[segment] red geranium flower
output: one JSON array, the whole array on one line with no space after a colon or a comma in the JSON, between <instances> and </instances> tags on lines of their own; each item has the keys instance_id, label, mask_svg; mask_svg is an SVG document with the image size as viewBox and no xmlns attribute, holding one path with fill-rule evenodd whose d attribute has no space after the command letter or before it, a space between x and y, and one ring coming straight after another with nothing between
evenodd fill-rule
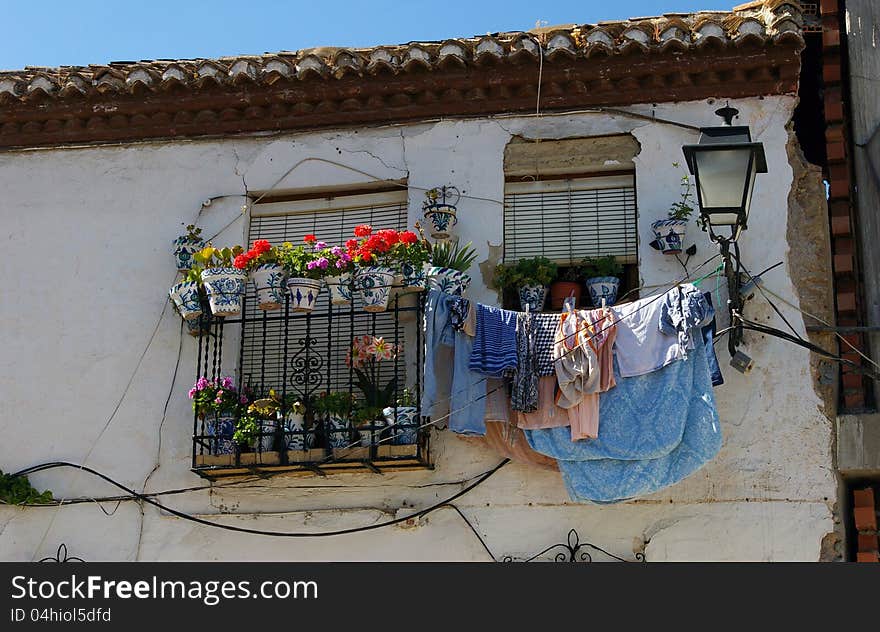
<instances>
[{"instance_id":1,"label":"red geranium flower","mask_svg":"<svg viewBox=\"0 0 880 632\"><path fill-rule=\"evenodd\" d=\"M354 250L358 247L358 241L355 239L350 239L345 242L346 249L350 252Z\"/></svg>"},{"instance_id":2,"label":"red geranium flower","mask_svg":"<svg viewBox=\"0 0 880 632\"><path fill-rule=\"evenodd\" d=\"M371 235L372 231L372 226L368 224L363 224L355 227L354 232L355 236L361 238Z\"/></svg>"},{"instance_id":3,"label":"red geranium flower","mask_svg":"<svg viewBox=\"0 0 880 632\"><path fill-rule=\"evenodd\" d=\"M270 250L271 246L268 240L256 240L253 244L253 249L258 255L266 252Z\"/></svg>"},{"instance_id":4,"label":"red geranium flower","mask_svg":"<svg viewBox=\"0 0 880 632\"><path fill-rule=\"evenodd\" d=\"M400 242L409 245L416 243L417 237L415 233L411 231L404 231L399 233L398 237Z\"/></svg>"},{"instance_id":5,"label":"red geranium flower","mask_svg":"<svg viewBox=\"0 0 880 632\"><path fill-rule=\"evenodd\" d=\"M234 259L233 264L235 268L241 269L245 269L248 262L248 258L242 254L238 254Z\"/></svg>"},{"instance_id":6,"label":"red geranium flower","mask_svg":"<svg viewBox=\"0 0 880 632\"><path fill-rule=\"evenodd\" d=\"M316 236L313 234L308 234L304 236L304 242L311 244L315 243L317 240Z\"/></svg>"},{"instance_id":7,"label":"red geranium flower","mask_svg":"<svg viewBox=\"0 0 880 632\"><path fill-rule=\"evenodd\" d=\"M393 246L397 243L399 239L397 231L390 229L384 229L377 232L376 234L380 236L389 246Z\"/></svg>"}]
</instances>

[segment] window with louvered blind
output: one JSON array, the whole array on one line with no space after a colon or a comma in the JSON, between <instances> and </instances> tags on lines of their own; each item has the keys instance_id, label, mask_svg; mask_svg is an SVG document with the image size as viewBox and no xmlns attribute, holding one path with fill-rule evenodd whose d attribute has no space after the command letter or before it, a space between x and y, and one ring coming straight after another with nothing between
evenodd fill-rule
<instances>
[{"instance_id":1,"label":"window with louvered blind","mask_svg":"<svg viewBox=\"0 0 880 632\"><path fill-rule=\"evenodd\" d=\"M297 392L305 396L325 390L349 390L349 372L344 361L354 335L370 334L403 344L403 327L395 322L392 311L372 314L363 311L361 302L356 295L353 313L348 307L334 308L329 319L291 318L286 321L265 319L262 311L258 310L253 284L248 284L241 368L245 381L264 393L272 388L280 392L286 375L286 393ZM405 229L407 221L407 190L394 192L332 197L258 204L252 210L249 228L249 240L266 239L275 246L286 241L299 245L306 234L315 234L319 240L340 245L353 236L354 226L370 223L375 229L384 228ZM315 308L316 313L328 312L329 292L323 287ZM385 362L381 367L383 383L394 376L395 362ZM302 362L309 365L310 384L296 383L302 373ZM403 385L406 376L404 362L397 366L399 382ZM285 326L288 346L287 362L290 366L284 367Z\"/></svg>"},{"instance_id":2,"label":"window with louvered blind","mask_svg":"<svg viewBox=\"0 0 880 632\"><path fill-rule=\"evenodd\" d=\"M510 262L542 255L563 266L577 263L584 258L613 254L622 263L637 263L637 216L634 174L585 178L558 179L529 182L508 182L505 187L504 222L504 261Z\"/></svg>"}]
</instances>

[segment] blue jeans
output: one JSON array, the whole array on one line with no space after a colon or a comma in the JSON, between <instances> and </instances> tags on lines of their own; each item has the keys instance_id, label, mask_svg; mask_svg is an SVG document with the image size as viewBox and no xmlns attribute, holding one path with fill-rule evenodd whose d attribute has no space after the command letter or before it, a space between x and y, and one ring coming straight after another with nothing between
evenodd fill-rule
<instances>
[{"instance_id":1,"label":"blue jeans","mask_svg":"<svg viewBox=\"0 0 880 632\"><path fill-rule=\"evenodd\" d=\"M713 340L716 330L716 323L714 315L714 309L712 306L711 292L705 292L704 296L712 309L712 319L710 323L702 328L702 335L705 344L712 385L717 386L722 385L724 381L717 359L713 344Z\"/></svg>"}]
</instances>

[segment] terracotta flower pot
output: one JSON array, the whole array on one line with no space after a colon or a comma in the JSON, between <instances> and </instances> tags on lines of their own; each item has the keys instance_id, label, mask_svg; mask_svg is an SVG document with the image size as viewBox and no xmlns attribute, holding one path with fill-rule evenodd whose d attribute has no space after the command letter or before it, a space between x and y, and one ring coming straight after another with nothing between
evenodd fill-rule
<instances>
[{"instance_id":1,"label":"terracotta flower pot","mask_svg":"<svg viewBox=\"0 0 880 632\"><path fill-rule=\"evenodd\" d=\"M569 281L556 281L550 285L550 297L551 295L550 305L552 310L563 310L565 299L573 295L575 302L575 306L579 303L582 291L582 287L580 283Z\"/></svg>"}]
</instances>

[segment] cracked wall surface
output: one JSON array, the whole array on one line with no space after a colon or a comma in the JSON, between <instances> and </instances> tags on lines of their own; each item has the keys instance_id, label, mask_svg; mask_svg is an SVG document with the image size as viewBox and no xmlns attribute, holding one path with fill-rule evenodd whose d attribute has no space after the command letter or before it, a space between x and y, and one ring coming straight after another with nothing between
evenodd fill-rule
<instances>
[{"instance_id":1,"label":"cracked wall surface","mask_svg":"<svg viewBox=\"0 0 880 632\"><path fill-rule=\"evenodd\" d=\"M0 429L15 440L0 447L0 466L5 472L52 460L83 461L129 486L153 492L208 484L189 471L192 417L187 392L195 372L195 340L180 336L180 321L167 306L165 291L176 278L170 244L183 226L196 220L218 245L244 241L243 193L341 191L383 180L407 182L410 225L420 217L423 189L454 183L465 195L459 206L458 234L476 246L482 274L475 274L469 294L474 300L496 304L484 270L498 257L503 237L504 151L513 138L555 140L630 134L640 148L634 159L639 210L639 275L646 286L664 285L681 275L680 263L651 249L650 222L663 216L679 192L681 145L696 141L692 130L615 114L585 113L451 121L270 137L0 153L0 182L6 197L1 234L6 240L7 291L18 300L0 302L0 381ZM831 433L808 353L778 340L747 333L746 350L757 364L749 376L738 374L720 357L727 384L716 391L724 441L720 456L685 481L650 496L614 506L572 505L557 474L511 464L456 502L496 555L530 556L577 529L583 538L627 559L643 549L649 559L819 559L824 535L834 530L835 482L831 458ZM439 511L408 527L390 527L351 536L277 541L192 524L148 506L124 502L110 517L92 502L59 508L0 508L0 559L33 559L54 553L60 542L84 559L487 559L487 553L455 511ZM320 531L374 523L436 503L462 489L461 481L492 468L501 460L484 445L432 430L435 469L384 474L334 474L324 478L278 476L162 497L173 508L228 523L267 529ZM800 171L790 163L787 127L795 101L790 96L732 101L765 149L772 173L758 178L749 229L741 240L743 256L752 271L787 262L766 275L766 285L797 306L804 297L790 226L794 224L789 192ZM119 491L81 472L54 470L33 475L34 486L52 489L58 497L114 495ZM699 126L715 124L712 102L633 106L634 111ZM718 251L692 224L687 238L698 245L691 269ZM746 308L750 318L783 326L768 305L754 300ZM794 309L781 305L782 312L803 333L803 320ZM36 267L30 254L35 242L44 254Z\"/></svg>"}]
</instances>

